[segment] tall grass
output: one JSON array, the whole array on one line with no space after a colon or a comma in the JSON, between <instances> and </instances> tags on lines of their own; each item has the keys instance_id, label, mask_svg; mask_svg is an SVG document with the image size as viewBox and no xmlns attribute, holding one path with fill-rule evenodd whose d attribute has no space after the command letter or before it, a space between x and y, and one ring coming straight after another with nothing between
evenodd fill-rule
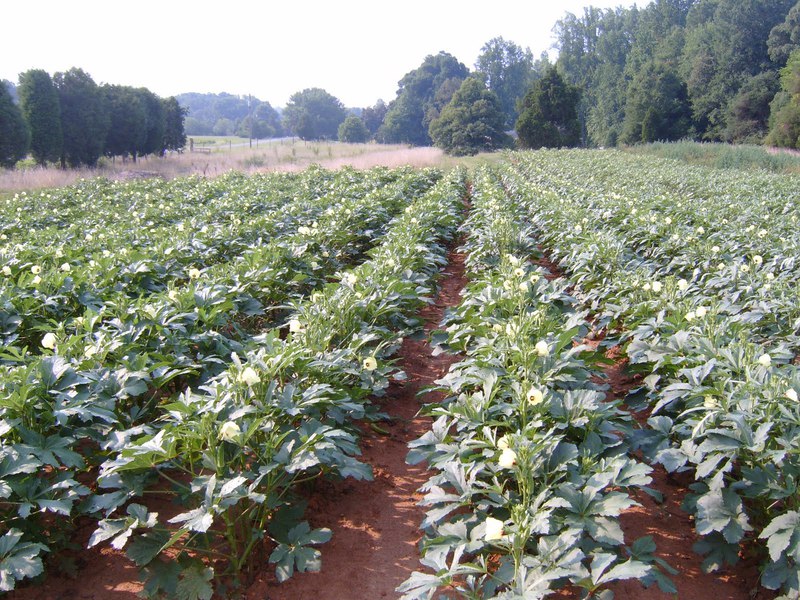
<instances>
[{"instance_id":1,"label":"tall grass","mask_svg":"<svg viewBox=\"0 0 800 600\"><path fill-rule=\"evenodd\" d=\"M629 147L627 151L651 155L722 169L750 170L755 169L786 174L800 174L800 154L788 150L751 145L734 145L718 143L703 143L682 141L680 142L660 142Z\"/></svg>"},{"instance_id":2,"label":"tall grass","mask_svg":"<svg viewBox=\"0 0 800 600\"><path fill-rule=\"evenodd\" d=\"M348 165L357 168L368 168L381 165L392 167L403 166L446 166L443 151L432 148L410 148L404 145L348 144L333 142L306 142L294 139L254 142L252 148L246 143L239 145L218 144L210 153L190 152L172 153L164 157L142 157L137 162L102 159L97 168L63 170L55 166L22 168L0 171L0 194L36 189L59 187L69 185L80 179L103 177L111 179L125 179L143 177L157 177L169 179L191 175L214 177L232 171L249 173L284 170L302 170L312 164L318 164L326 168L335 169Z\"/></svg>"}]
</instances>

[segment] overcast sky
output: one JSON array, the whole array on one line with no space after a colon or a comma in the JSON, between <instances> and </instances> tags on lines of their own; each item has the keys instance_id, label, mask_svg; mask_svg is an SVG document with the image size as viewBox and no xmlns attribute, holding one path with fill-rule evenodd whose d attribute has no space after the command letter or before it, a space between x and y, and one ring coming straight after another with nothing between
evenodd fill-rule
<instances>
[{"instance_id":1,"label":"overcast sky","mask_svg":"<svg viewBox=\"0 0 800 600\"><path fill-rule=\"evenodd\" d=\"M163 97L185 92L223 92L253 95L276 106L284 106L292 93L311 87L322 87L349 107L366 107L381 98L388 102L396 96L397 82L404 74L420 65L427 55L447 50L472 70L482 45L498 35L532 50L536 57L547 50L554 57L552 27L568 11L579 15L588 4L604 8L634 5L633 0L403 0L385 3L379 0L229 0L214 2L175 0L13 0L3 3L3 23L0 29L0 78L16 82L20 72L39 67L52 74L76 66L88 72L96 82L146 87ZM649 0L638 0L639 7L649 4Z\"/></svg>"}]
</instances>

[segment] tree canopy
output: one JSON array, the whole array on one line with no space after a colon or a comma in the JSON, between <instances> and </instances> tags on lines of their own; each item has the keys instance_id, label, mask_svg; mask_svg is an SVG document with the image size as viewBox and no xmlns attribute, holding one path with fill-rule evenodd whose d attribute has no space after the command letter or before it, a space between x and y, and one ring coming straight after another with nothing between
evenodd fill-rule
<instances>
[{"instance_id":1,"label":"tree canopy","mask_svg":"<svg viewBox=\"0 0 800 600\"><path fill-rule=\"evenodd\" d=\"M534 64L533 56L529 48L523 49L513 42L507 41L502 37L495 37L482 47L475 66L476 72L483 77L489 90L496 94L503 113L506 126L512 129L518 116L517 104L525 95L533 83L539 76Z\"/></svg>"},{"instance_id":2,"label":"tree canopy","mask_svg":"<svg viewBox=\"0 0 800 600\"><path fill-rule=\"evenodd\" d=\"M474 77L470 77L465 80L438 117L430 123L430 136L435 146L442 148L447 153L455 156L472 155L482 151L491 151L508 145L508 137L505 133L505 117L501 103L496 94L487 89L483 82Z\"/></svg>"},{"instance_id":3,"label":"tree canopy","mask_svg":"<svg viewBox=\"0 0 800 600\"><path fill-rule=\"evenodd\" d=\"M110 118L105 102L105 97L102 90L85 71L77 68L73 68L66 72L55 74L54 81L58 92L62 118L63 146L61 160L62 166L76 167L81 165L94 166L103 152L106 138L110 125Z\"/></svg>"},{"instance_id":4,"label":"tree canopy","mask_svg":"<svg viewBox=\"0 0 800 600\"><path fill-rule=\"evenodd\" d=\"M362 119L354 115L350 115L339 125L338 132L338 140L342 142L351 143L364 143L369 139L370 133Z\"/></svg>"},{"instance_id":5,"label":"tree canopy","mask_svg":"<svg viewBox=\"0 0 800 600\"><path fill-rule=\"evenodd\" d=\"M4 85L0 85L0 167L11 167L19 160L25 157L28 151L30 136L21 109L15 104L9 89Z\"/></svg>"},{"instance_id":6,"label":"tree canopy","mask_svg":"<svg viewBox=\"0 0 800 600\"><path fill-rule=\"evenodd\" d=\"M580 92L578 88L566 82L560 75L555 67L551 67L543 77L535 83L523 100L519 117L516 123L516 129L519 141L523 147L535 149L546 147L571 147L579 145L581 133L580 122L578 118L578 107L580 100Z\"/></svg>"},{"instance_id":7,"label":"tree canopy","mask_svg":"<svg viewBox=\"0 0 800 600\"><path fill-rule=\"evenodd\" d=\"M431 141L428 131L430 123L436 118L469 73L469 69L446 51L427 56L418 68L406 74L400 81L396 99L391 102L382 125L377 135L380 140L389 143L406 143L416 145L429 145Z\"/></svg>"},{"instance_id":8,"label":"tree canopy","mask_svg":"<svg viewBox=\"0 0 800 600\"><path fill-rule=\"evenodd\" d=\"M295 135L304 140L337 139L339 125L346 119L346 112L341 102L322 88L310 88L296 93L291 96L283 114L285 127Z\"/></svg>"},{"instance_id":9,"label":"tree canopy","mask_svg":"<svg viewBox=\"0 0 800 600\"><path fill-rule=\"evenodd\" d=\"M33 69L20 74L18 90L21 110L31 132L31 142L30 151L37 163L41 165L58 160L61 156L63 144L63 138L61 122L61 111L58 93L49 74L45 70Z\"/></svg>"}]
</instances>

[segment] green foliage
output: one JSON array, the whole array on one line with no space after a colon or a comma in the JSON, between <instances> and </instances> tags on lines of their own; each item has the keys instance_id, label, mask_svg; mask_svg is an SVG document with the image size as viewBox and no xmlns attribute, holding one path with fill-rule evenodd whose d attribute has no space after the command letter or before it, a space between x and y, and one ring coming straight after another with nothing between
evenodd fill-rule
<instances>
[{"instance_id":1,"label":"green foliage","mask_svg":"<svg viewBox=\"0 0 800 600\"><path fill-rule=\"evenodd\" d=\"M505 127L512 129L518 116L517 105L529 89L538 75L534 67L533 55L528 47L524 50L513 42L497 37L489 41L482 47L475 66L477 73L481 74L485 80L488 89L496 94L505 117Z\"/></svg>"},{"instance_id":2,"label":"green foliage","mask_svg":"<svg viewBox=\"0 0 800 600\"><path fill-rule=\"evenodd\" d=\"M147 135L147 113L141 97L134 87L115 85L104 85L105 104L109 115L110 122L104 150L107 156L130 156L135 158L145 146Z\"/></svg>"},{"instance_id":3,"label":"green foliage","mask_svg":"<svg viewBox=\"0 0 800 600\"><path fill-rule=\"evenodd\" d=\"M787 62L791 53L800 47L800 1L790 9L784 21L778 24L771 30L767 41L768 53L772 62L779 66L784 66Z\"/></svg>"},{"instance_id":4,"label":"green foliage","mask_svg":"<svg viewBox=\"0 0 800 600\"><path fill-rule=\"evenodd\" d=\"M639 72L634 80L629 86L621 142L628 144L644 142L677 140L687 135L691 121L691 112L685 84L680 80L676 73L663 64L651 62Z\"/></svg>"},{"instance_id":5,"label":"green foliage","mask_svg":"<svg viewBox=\"0 0 800 600\"><path fill-rule=\"evenodd\" d=\"M434 145L455 156L472 155L482 151L491 151L508 145L508 137L504 132L505 119L499 99L481 81L474 77L468 77L463 83L450 102L442 111L439 117L431 122L429 132Z\"/></svg>"},{"instance_id":6,"label":"green foliage","mask_svg":"<svg viewBox=\"0 0 800 600\"><path fill-rule=\"evenodd\" d=\"M370 133L370 137L374 137L377 133L385 118L388 108L384 101L379 99L373 107L367 107L362 110L361 118Z\"/></svg>"},{"instance_id":7,"label":"green foliage","mask_svg":"<svg viewBox=\"0 0 800 600\"><path fill-rule=\"evenodd\" d=\"M370 133L362 119L353 115L349 115L338 127L338 140L342 142L353 143L364 143L369 139Z\"/></svg>"},{"instance_id":8,"label":"green foliage","mask_svg":"<svg viewBox=\"0 0 800 600\"><path fill-rule=\"evenodd\" d=\"M61 112L58 93L49 74L43 70L33 69L20 74L18 89L22 111L31 133L31 153L38 164L43 165L49 162L55 162L60 158L63 144L63 137L61 125Z\"/></svg>"},{"instance_id":9,"label":"green foliage","mask_svg":"<svg viewBox=\"0 0 800 600\"><path fill-rule=\"evenodd\" d=\"M765 71L747 80L741 87L739 91L732 99L728 108L727 124L724 136L725 140L734 143L760 143L768 133L771 103L780 89L780 83L779 74L774 71Z\"/></svg>"},{"instance_id":10,"label":"green foliage","mask_svg":"<svg viewBox=\"0 0 800 600\"><path fill-rule=\"evenodd\" d=\"M800 49L792 52L785 67L781 71L780 77L781 91L772 102L770 120L770 131L766 141L772 145L790 148L797 148L800 143Z\"/></svg>"},{"instance_id":11,"label":"green foliage","mask_svg":"<svg viewBox=\"0 0 800 600\"><path fill-rule=\"evenodd\" d=\"M336 98L321 88L310 88L296 93L291 96L283 114L285 127L294 134L304 140L336 139L339 126L346 118L346 112L341 102Z\"/></svg>"},{"instance_id":12,"label":"green foliage","mask_svg":"<svg viewBox=\"0 0 800 600\"><path fill-rule=\"evenodd\" d=\"M19 160L25 157L28 151L30 139L30 135L21 110L14 102L8 90L5 85L0 85L0 167L11 167Z\"/></svg>"},{"instance_id":13,"label":"green foliage","mask_svg":"<svg viewBox=\"0 0 800 600\"><path fill-rule=\"evenodd\" d=\"M188 109L182 107L174 96L162 100L163 105L164 125L164 132L163 151L180 151L186 146L186 134L184 126L184 122Z\"/></svg>"},{"instance_id":14,"label":"green foliage","mask_svg":"<svg viewBox=\"0 0 800 600\"><path fill-rule=\"evenodd\" d=\"M86 72L77 68L73 68L68 71L54 74L54 83L58 92L61 109L61 121L63 136L63 146L61 158L62 166L94 166L103 152L106 138L110 124L110 118L105 104L103 92Z\"/></svg>"},{"instance_id":15,"label":"green foliage","mask_svg":"<svg viewBox=\"0 0 800 600\"><path fill-rule=\"evenodd\" d=\"M580 98L579 90L562 79L555 67L551 67L542 78L535 83L522 102L520 114L516 124L516 129L520 144L526 148L559 147L577 146L580 142L580 124L577 111Z\"/></svg>"},{"instance_id":16,"label":"green foliage","mask_svg":"<svg viewBox=\"0 0 800 600\"><path fill-rule=\"evenodd\" d=\"M284 135L280 117L275 109L267 102L251 96L237 96L225 93L218 94L188 93L176 95L176 101L187 110L185 129L187 135L212 135L215 124L222 118L228 119L234 123L234 130L243 133L244 137L248 137L250 132L249 123L244 122L254 118L254 130L268 134L264 137L278 137Z\"/></svg>"},{"instance_id":17,"label":"green foliage","mask_svg":"<svg viewBox=\"0 0 800 600\"><path fill-rule=\"evenodd\" d=\"M396 99L391 102L377 136L380 141L387 143L407 143L415 145L429 145L431 141L428 131L430 123L436 118L469 73L468 69L453 56L445 52L434 55L428 55L418 68L406 74L399 82L399 87Z\"/></svg>"}]
</instances>

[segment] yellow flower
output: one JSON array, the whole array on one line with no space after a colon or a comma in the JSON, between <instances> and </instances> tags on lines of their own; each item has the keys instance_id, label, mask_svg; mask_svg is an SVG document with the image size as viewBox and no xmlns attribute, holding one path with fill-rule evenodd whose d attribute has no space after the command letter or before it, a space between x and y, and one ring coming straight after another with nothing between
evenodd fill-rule
<instances>
[{"instance_id":1,"label":"yellow flower","mask_svg":"<svg viewBox=\"0 0 800 600\"><path fill-rule=\"evenodd\" d=\"M688 282L684 279L680 279L677 284L680 291L685 291L689 286Z\"/></svg>"},{"instance_id":2,"label":"yellow flower","mask_svg":"<svg viewBox=\"0 0 800 600\"><path fill-rule=\"evenodd\" d=\"M686 321L689 322L690 322L696 318L696 313L693 311L689 311L685 316Z\"/></svg>"},{"instance_id":3,"label":"yellow flower","mask_svg":"<svg viewBox=\"0 0 800 600\"><path fill-rule=\"evenodd\" d=\"M13 273L12 272L11 268L7 265L4 265L2 271L4 276L9 276Z\"/></svg>"},{"instance_id":4,"label":"yellow flower","mask_svg":"<svg viewBox=\"0 0 800 600\"><path fill-rule=\"evenodd\" d=\"M62 264L60 268L63 272L69 272L71 269L71 265L67 262L66 262Z\"/></svg>"},{"instance_id":5,"label":"yellow flower","mask_svg":"<svg viewBox=\"0 0 800 600\"><path fill-rule=\"evenodd\" d=\"M255 385L261 381L259 376L257 372L251 367L247 367L240 373L238 378L240 382L244 383L249 386Z\"/></svg>"},{"instance_id":6,"label":"yellow flower","mask_svg":"<svg viewBox=\"0 0 800 600\"><path fill-rule=\"evenodd\" d=\"M663 286L661 282L655 280L652 284L652 291L653 291L657 293L661 291Z\"/></svg>"},{"instance_id":7,"label":"yellow flower","mask_svg":"<svg viewBox=\"0 0 800 600\"><path fill-rule=\"evenodd\" d=\"M302 330L302 326L300 321L296 319L291 319L288 323L289 327L289 331L293 333L296 333Z\"/></svg>"},{"instance_id":8,"label":"yellow flower","mask_svg":"<svg viewBox=\"0 0 800 600\"><path fill-rule=\"evenodd\" d=\"M525 270L519 267L514 270L514 272L515 276L519 277L523 277L525 274Z\"/></svg>"},{"instance_id":9,"label":"yellow flower","mask_svg":"<svg viewBox=\"0 0 800 600\"><path fill-rule=\"evenodd\" d=\"M227 421L221 426L219 433L219 438L225 441L231 442L236 440L241 433L241 429L237 423L232 421Z\"/></svg>"},{"instance_id":10,"label":"yellow flower","mask_svg":"<svg viewBox=\"0 0 800 600\"><path fill-rule=\"evenodd\" d=\"M35 275L39 274L42 271L41 266L37 265L33 265L31 268L31 273Z\"/></svg>"},{"instance_id":11,"label":"yellow flower","mask_svg":"<svg viewBox=\"0 0 800 600\"><path fill-rule=\"evenodd\" d=\"M38 275L37 275L33 278L32 283L34 285L38 285L42 281L40 276Z\"/></svg>"},{"instance_id":12,"label":"yellow flower","mask_svg":"<svg viewBox=\"0 0 800 600\"><path fill-rule=\"evenodd\" d=\"M503 435L497 442L497 447L501 450L505 450L509 449L509 443L507 435Z\"/></svg>"},{"instance_id":13,"label":"yellow flower","mask_svg":"<svg viewBox=\"0 0 800 600\"><path fill-rule=\"evenodd\" d=\"M54 349L56 345L57 339L53 332L46 333L41 342L42 346L47 349Z\"/></svg>"},{"instance_id":14,"label":"yellow flower","mask_svg":"<svg viewBox=\"0 0 800 600\"><path fill-rule=\"evenodd\" d=\"M364 370L369 371L374 371L377 367L377 360L373 357L368 357L363 360L363 365Z\"/></svg>"},{"instance_id":15,"label":"yellow flower","mask_svg":"<svg viewBox=\"0 0 800 600\"><path fill-rule=\"evenodd\" d=\"M762 264L763 264L763 257L759 255L754 255L752 258L752 262L756 265L758 266Z\"/></svg>"},{"instance_id":16,"label":"yellow flower","mask_svg":"<svg viewBox=\"0 0 800 600\"><path fill-rule=\"evenodd\" d=\"M515 452L509 448L505 448L502 452L499 459L498 458L498 463L501 468L512 468L516 462L517 456Z\"/></svg>"},{"instance_id":17,"label":"yellow flower","mask_svg":"<svg viewBox=\"0 0 800 600\"><path fill-rule=\"evenodd\" d=\"M192 279L198 279L201 275L201 273L199 269L193 267L193 268L189 269L188 274L189 278Z\"/></svg>"},{"instance_id":18,"label":"yellow flower","mask_svg":"<svg viewBox=\"0 0 800 600\"><path fill-rule=\"evenodd\" d=\"M549 347L546 341L542 340L537 342L535 346L535 351L537 355L541 357L545 357L550 354Z\"/></svg>"},{"instance_id":19,"label":"yellow flower","mask_svg":"<svg viewBox=\"0 0 800 600\"><path fill-rule=\"evenodd\" d=\"M718 405L717 401L714 397L710 395L706 395L704 398L704 407L708 409L713 409L717 407Z\"/></svg>"},{"instance_id":20,"label":"yellow flower","mask_svg":"<svg viewBox=\"0 0 800 600\"><path fill-rule=\"evenodd\" d=\"M789 388L785 393L785 397L794 402L798 402L798 395L797 391L792 388Z\"/></svg>"},{"instance_id":21,"label":"yellow flower","mask_svg":"<svg viewBox=\"0 0 800 600\"><path fill-rule=\"evenodd\" d=\"M704 318L707 314L708 310L706 307L701 306L696 309L696 316L700 318Z\"/></svg>"},{"instance_id":22,"label":"yellow flower","mask_svg":"<svg viewBox=\"0 0 800 600\"><path fill-rule=\"evenodd\" d=\"M759 356L757 360L760 365L766 368L770 367L771 363L771 358L769 354L765 353L760 356Z\"/></svg>"},{"instance_id":23,"label":"yellow flower","mask_svg":"<svg viewBox=\"0 0 800 600\"><path fill-rule=\"evenodd\" d=\"M491 517L487 517L485 523L485 529L484 540L491 541L501 539L503 536L503 530L504 524L501 520Z\"/></svg>"}]
</instances>

